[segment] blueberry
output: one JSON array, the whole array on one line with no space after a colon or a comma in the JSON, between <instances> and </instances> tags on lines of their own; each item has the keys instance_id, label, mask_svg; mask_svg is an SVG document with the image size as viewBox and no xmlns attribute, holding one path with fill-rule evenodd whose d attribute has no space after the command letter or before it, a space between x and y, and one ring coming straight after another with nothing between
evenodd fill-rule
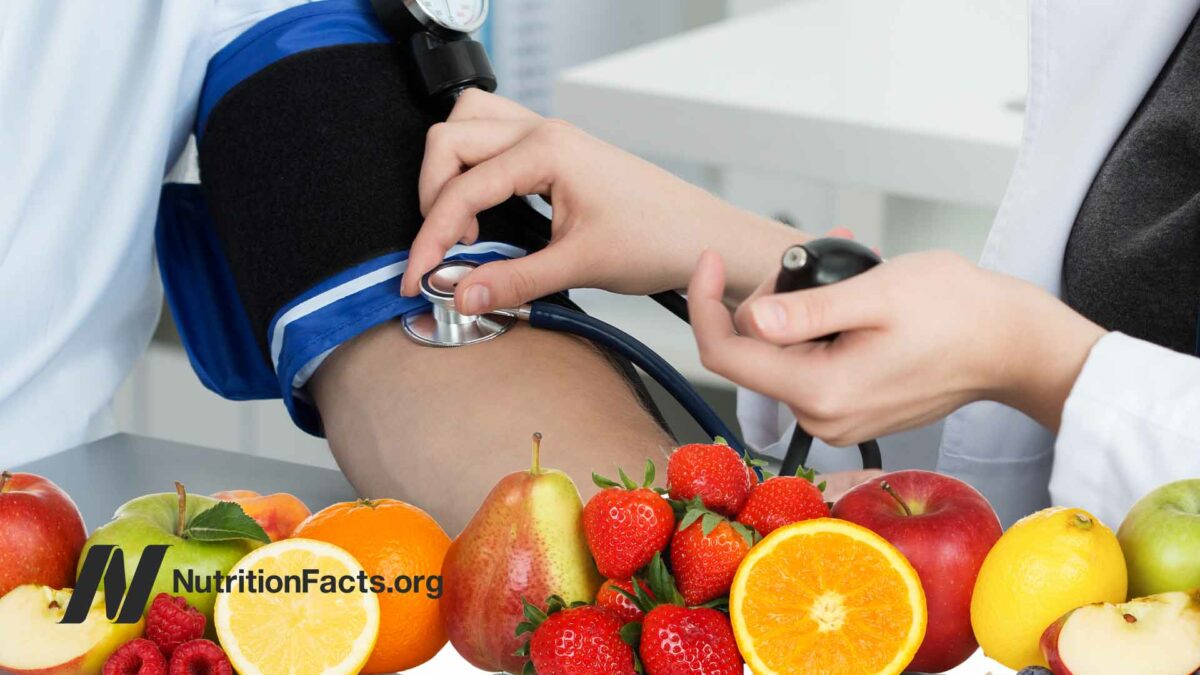
<instances>
[{"instance_id":1,"label":"blueberry","mask_svg":"<svg viewBox=\"0 0 1200 675\"><path fill-rule=\"evenodd\" d=\"M1046 668L1039 666L1028 666L1019 671L1016 675L1052 675L1052 671Z\"/></svg>"}]
</instances>

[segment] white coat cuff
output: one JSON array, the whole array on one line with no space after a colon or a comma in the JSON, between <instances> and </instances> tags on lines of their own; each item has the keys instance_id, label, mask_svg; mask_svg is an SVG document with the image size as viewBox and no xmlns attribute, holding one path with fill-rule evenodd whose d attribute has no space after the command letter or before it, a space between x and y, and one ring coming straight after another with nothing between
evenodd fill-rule
<instances>
[{"instance_id":1,"label":"white coat cuff","mask_svg":"<svg viewBox=\"0 0 1200 675\"><path fill-rule=\"evenodd\" d=\"M1109 333L1094 345L1065 404L1055 448L1055 458L1050 487L1054 503L1086 508L1115 530L1135 500L1161 484L1200 473L1200 360L1120 333Z\"/></svg>"}]
</instances>

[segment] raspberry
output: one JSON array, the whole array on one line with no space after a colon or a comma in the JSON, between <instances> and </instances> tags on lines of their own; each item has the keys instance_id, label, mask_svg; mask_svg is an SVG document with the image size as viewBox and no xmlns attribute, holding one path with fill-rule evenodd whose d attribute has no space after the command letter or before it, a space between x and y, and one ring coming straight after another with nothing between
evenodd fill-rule
<instances>
[{"instance_id":1,"label":"raspberry","mask_svg":"<svg viewBox=\"0 0 1200 675\"><path fill-rule=\"evenodd\" d=\"M208 640L196 639L184 643L178 646L170 661L169 675L233 675L233 670L223 650L216 644Z\"/></svg>"},{"instance_id":2,"label":"raspberry","mask_svg":"<svg viewBox=\"0 0 1200 675\"><path fill-rule=\"evenodd\" d=\"M166 593L160 593L154 599L147 613L146 620L145 637L158 645L164 656L170 659L175 649L182 643L203 637L206 624L205 616L189 605L184 598L171 596Z\"/></svg>"},{"instance_id":3,"label":"raspberry","mask_svg":"<svg viewBox=\"0 0 1200 675\"><path fill-rule=\"evenodd\" d=\"M106 661L102 670L102 675L165 675L167 671L167 662L157 645L148 639L138 638L127 642L115 651Z\"/></svg>"}]
</instances>

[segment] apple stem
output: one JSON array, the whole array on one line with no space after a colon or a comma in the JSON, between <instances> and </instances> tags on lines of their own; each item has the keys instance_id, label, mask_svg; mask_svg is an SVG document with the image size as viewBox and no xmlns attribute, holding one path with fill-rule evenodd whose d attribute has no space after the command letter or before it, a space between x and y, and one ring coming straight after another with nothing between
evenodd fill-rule
<instances>
[{"instance_id":1,"label":"apple stem","mask_svg":"<svg viewBox=\"0 0 1200 675\"><path fill-rule=\"evenodd\" d=\"M888 481L884 481L880 483L881 489L891 496L902 508L906 516L912 516L913 514L910 508L900 497L895 491Z\"/></svg>"},{"instance_id":2,"label":"apple stem","mask_svg":"<svg viewBox=\"0 0 1200 675\"><path fill-rule=\"evenodd\" d=\"M6 485L12 477L13 474L7 470L2 471L4 472L0 472L0 492L4 492L3 491Z\"/></svg>"},{"instance_id":3,"label":"apple stem","mask_svg":"<svg viewBox=\"0 0 1200 675\"><path fill-rule=\"evenodd\" d=\"M178 504L176 530L176 536L182 536L186 522L186 492L184 484L178 481L174 482L178 499Z\"/></svg>"},{"instance_id":4,"label":"apple stem","mask_svg":"<svg viewBox=\"0 0 1200 675\"><path fill-rule=\"evenodd\" d=\"M539 432L535 432L532 437L532 451L531 474L536 475L540 474L540 446L542 438L542 434Z\"/></svg>"}]
</instances>

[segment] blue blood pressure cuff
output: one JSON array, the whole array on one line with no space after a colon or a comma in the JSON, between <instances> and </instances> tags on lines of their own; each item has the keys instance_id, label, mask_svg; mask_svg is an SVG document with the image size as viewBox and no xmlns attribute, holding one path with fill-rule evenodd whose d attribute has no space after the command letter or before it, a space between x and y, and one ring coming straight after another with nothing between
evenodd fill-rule
<instances>
[{"instance_id":1,"label":"blue blood pressure cuff","mask_svg":"<svg viewBox=\"0 0 1200 675\"><path fill-rule=\"evenodd\" d=\"M305 431L321 435L320 416L304 392L304 383L331 350L369 328L411 312L427 311L426 301L398 294L408 250L421 224L417 187L427 129L438 117L417 96L406 48L392 43L374 18L369 0L326 0L300 5L262 21L219 52L209 64L195 128L200 157L201 185L165 185L160 204L156 243L166 295L192 366L208 389L234 400L282 398L294 421ZM522 200L512 200L480 215L479 243L451 248L448 257L484 262L520 256L549 237L549 223Z\"/></svg>"}]
</instances>

